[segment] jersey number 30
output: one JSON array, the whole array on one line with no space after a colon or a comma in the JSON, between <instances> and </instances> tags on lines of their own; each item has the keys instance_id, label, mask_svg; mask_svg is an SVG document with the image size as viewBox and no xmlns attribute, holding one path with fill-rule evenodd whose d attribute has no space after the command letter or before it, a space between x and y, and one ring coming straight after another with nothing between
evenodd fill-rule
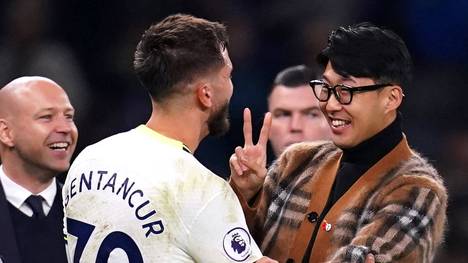
<instances>
[{"instance_id":1,"label":"jersey number 30","mask_svg":"<svg viewBox=\"0 0 468 263\"><path fill-rule=\"evenodd\" d=\"M96 263L107 263L110 255L113 250L119 248L123 250L126 254L130 263L143 263L143 259L138 247L132 238L128 235L119 231L115 231L110 233L105 237L100 246L97 254ZM68 233L78 238L77 239L75 250L73 257L73 263L79 263L84 249L91 235L95 228L93 225L69 218L66 219Z\"/></svg>"}]
</instances>

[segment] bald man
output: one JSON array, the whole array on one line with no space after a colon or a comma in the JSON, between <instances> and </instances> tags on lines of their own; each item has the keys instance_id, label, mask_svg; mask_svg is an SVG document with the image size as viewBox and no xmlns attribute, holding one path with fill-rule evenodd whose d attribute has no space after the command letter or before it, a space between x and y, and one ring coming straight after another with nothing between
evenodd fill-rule
<instances>
[{"instance_id":1,"label":"bald man","mask_svg":"<svg viewBox=\"0 0 468 263\"><path fill-rule=\"evenodd\" d=\"M9 263L48 262L66 262L65 244L63 236L63 214L61 192L61 187L56 181L55 176L69 168L70 160L75 148L78 136L77 128L74 123L74 110L65 91L56 83L49 79L41 77L23 77L13 80L0 90L0 156L2 163L0 171L0 261Z\"/></svg>"}]
</instances>

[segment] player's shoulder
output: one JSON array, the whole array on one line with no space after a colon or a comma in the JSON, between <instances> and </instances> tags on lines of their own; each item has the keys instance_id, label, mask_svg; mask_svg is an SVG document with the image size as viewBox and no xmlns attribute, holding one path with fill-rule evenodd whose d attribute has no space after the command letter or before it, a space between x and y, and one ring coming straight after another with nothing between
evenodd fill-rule
<instances>
[{"instance_id":1,"label":"player's shoulder","mask_svg":"<svg viewBox=\"0 0 468 263\"><path fill-rule=\"evenodd\" d=\"M180 154L179 158L184 164L184 171L180 174L185 178L187 182L192 182L197 184L201 186L208 186L212 188L217 189L225 188L228 183L221 177L217 175L210 170L202 164L192 155L184 152L184 154Z\"/></svg>"},{"instance_id":2,"label":"player's shoulder","mask_svg":"<svg viewBox=\"0 0 468 263\"><path fill-rule=\"evenodd\" d=\"M116 161L122 155L129 151L127 145L130 140L131 135L131 131L126 131L128 132L124 132L112 135L86 147L79 153L72 163L69 171L73 171L76 167L84 165L90 162L97 162L107 160L112 160Z\"/></svg>"},{"instance_id":3,"label":"player's shoulder","mask_svg":"<svg viewBox=\"0 0 468 263\"><path fill-rule=\"evenodd\" d=\"M138 127L133 129L112 135L101 140L93 144L89 145L78 155L77 160L81 158L103 158L103 157L116 159L120 157L125 158L130 158L133 156L141 157L146 155L144 153L150 150L161 149L165 147L154 147L159 142L149 139Z\"/></svg>"}]
</instances>

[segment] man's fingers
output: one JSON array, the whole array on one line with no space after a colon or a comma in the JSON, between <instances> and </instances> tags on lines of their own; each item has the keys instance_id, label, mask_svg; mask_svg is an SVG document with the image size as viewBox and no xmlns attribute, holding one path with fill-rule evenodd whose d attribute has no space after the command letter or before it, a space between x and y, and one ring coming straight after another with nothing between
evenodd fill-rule
<instances>
[{"instance_id":1,"label":"man's fingers","mask_svg":"<svg viewBox=\"0 0 468 263\"><path fill-rule=\"evenodd\" d=\"M258 144L266 148L266 146L268 141L269 133L271 127L272 121L271 113L269 112L267 112L264 117L263 124L260 133L259 137Z\"/></svg>"},{"instance_id":2,"label":"man's fingers","mask_svg":"<svg viewBox=\"0 0 468 263\"><path fill-rule=\"evenodd\" d=\"M247 156L244 151L244 149L240 147L236 147L235 152L235 154L242 170L244 172L250 169L251 170L261 179L263 179L264 175L265 173L266 175L266 169L264 166L264 164L258 163L256 159L247 157Z\"/></svg>"},{"instance_id":3,"label":"man's fingers","mask_svg":"<svg viewBox=\"0 0 468 263\"><path fill-rule=\"evenodd\" d=\"M235 148L235 152L240 168L242 170L242 174L243 172L248 170L248 168L245 164L247 163L247 160L243 151L244 151L243 148L242 148L238 146L238 147Z\"/></svg>"},{"instance_id":4,"label":"man's fingers","mask_svg":"<svg viewBox=\"0 0 468 263\"><path fill-rule=\"evenodd\" d=\"M244 118L243 127L244 139L245 145L253 145L252 136L252 128L251 117L251 113L249 108L245 108L243 114L243 120Z\"/></svg>"},{"instance_id":5,"label":"man's fingers","mask_svg":"<svg viewBox=\"0 0 468 263\"><path fill-rule=\"evenodd\" d=\"M234 175L239 176L243 174L243 172L239 163L239 161L236 155L235 154L231 155L231 156L229 161L231 169L231 176ZM235 172L235 174L232 173Z\"/></svg>"}]
</instances>

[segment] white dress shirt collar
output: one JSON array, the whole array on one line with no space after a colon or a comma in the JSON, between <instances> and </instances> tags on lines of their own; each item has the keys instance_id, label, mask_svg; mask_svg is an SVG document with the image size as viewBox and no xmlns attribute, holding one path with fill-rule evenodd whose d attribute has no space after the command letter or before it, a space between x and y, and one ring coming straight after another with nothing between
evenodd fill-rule
<instances>
[{"instance_id":1,"label":"white dress shirt collar","mask_svg":"<svg viewBox=\"0 0 468 263\"><path fill-rule=\"evenodd\" d=\"M11 203L15 207L21 211L28 216L32 216L33 213L29 206L24 202L29 196L33 194L28 190L15 182L6 175L3 169L3 165L0 165L0 181L3 187L7 201ZM56 180L54 177L49 186L41 192L37 194L44 198L43 204L44 214L47 215L51 208L54 201L57 190Z\"/></svg>"}]
</instances>

